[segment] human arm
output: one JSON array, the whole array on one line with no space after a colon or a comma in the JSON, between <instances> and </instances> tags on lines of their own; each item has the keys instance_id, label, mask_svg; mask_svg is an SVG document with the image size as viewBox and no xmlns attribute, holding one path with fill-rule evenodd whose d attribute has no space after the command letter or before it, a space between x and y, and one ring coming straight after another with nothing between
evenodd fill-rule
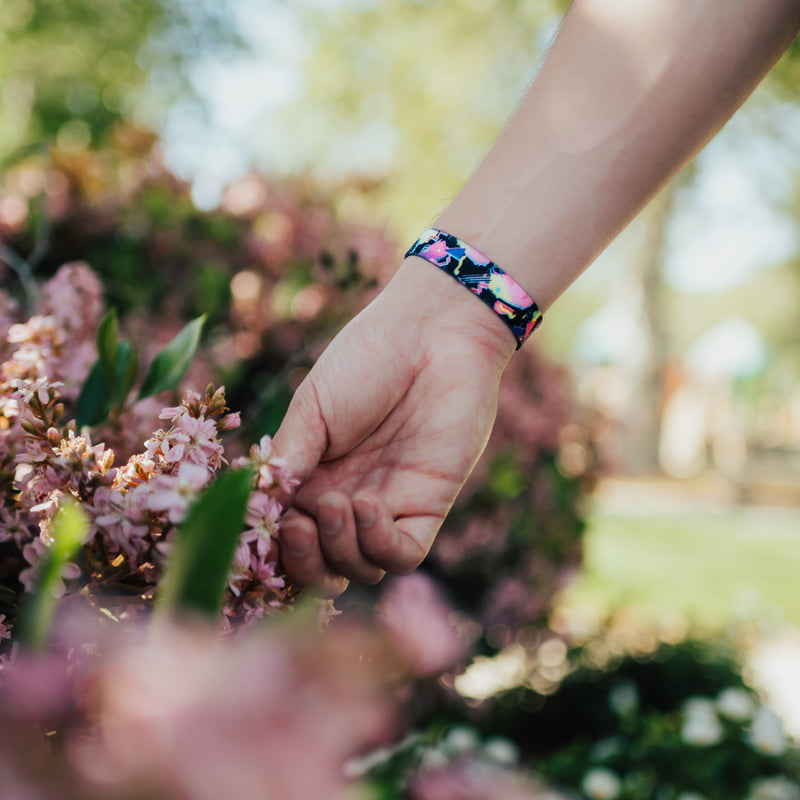
<instances>
[{"instance_id":1,"label":"human arm","mask_svg":"<svg viewBox=\"0 0 800 800\"><path fill-rule=\"evenodd\" d=\"M543 66L517 112L468 183L435 223L490 256L547 308L661 186L709 140L774 63L800 27L800 4L795 0L650 0L646 4L621 0L576 0ZM493 422L500 376L514 348L514 340L498 317L451 278L418 258L409 258L383 293L339 334L297 391L275 442L303 483L282 531L282 561L291 580L322 585L332 595L344 586L343 576L364 583L376 582L385 570L402 573L414 570L427 552L442 521L485 444ZM326 534L337 519L341 524L336 534ZM370 509L376 521L365 524Z\"/></svg>"}]
</instances>

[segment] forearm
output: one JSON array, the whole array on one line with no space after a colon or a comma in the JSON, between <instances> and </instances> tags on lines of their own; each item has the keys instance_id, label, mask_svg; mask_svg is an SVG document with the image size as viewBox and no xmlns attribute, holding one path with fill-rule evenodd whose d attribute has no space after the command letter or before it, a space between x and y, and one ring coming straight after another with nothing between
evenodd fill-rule
<instances>
[{"instance_id":1,"label":"forearm","mask_svg":"<svg viewBox=\"0 0 800 800\"><path fill-rule=\"evenodd\" d=\"M774 64L800 28L800 1L790 0L575 0L553 47L521 105L470 181L437 221L435 225L461 237L492 258L527 288L542 308L547 308L664 184L719 130Z\"/></svg>"}]
</instances>

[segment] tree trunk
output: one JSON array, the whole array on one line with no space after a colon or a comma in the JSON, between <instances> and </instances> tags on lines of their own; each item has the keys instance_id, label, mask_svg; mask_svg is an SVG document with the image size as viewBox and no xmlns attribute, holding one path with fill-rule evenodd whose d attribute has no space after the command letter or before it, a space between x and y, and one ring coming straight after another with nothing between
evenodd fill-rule
<instances>
[{"instance_id":1,"label":"tree trunk","mask_svg":"<svg viewBox=\"0 0 800 800\"><path fill-rule=\"evenodd\" d=\"M666 255L666 231L673 207L678 178L663 189L642 212L641 221L644 227L639 255L631 272L631 280L637 291L631 293L637 299L637 340L636 354L631 363L631 401L626 430L626 467L633 472L653 472L659 469L658 455L662 413L664 368L667 356L667 333L664 322L664 294L663 271Z\"/></svg>"}]
</instances>

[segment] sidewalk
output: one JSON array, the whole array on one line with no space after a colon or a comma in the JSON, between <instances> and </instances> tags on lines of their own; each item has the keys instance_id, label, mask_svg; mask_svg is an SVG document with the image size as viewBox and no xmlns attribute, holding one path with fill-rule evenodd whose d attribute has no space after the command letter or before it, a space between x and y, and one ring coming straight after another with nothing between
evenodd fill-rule
<instances>
[{"instance_id":1,"label":"sidewalk","mask_svg":"<svg viewBox=\"0 0 800 800\"><path fill-rule=\"evenodd\" d=\"M676 479L661 475L635 476L612 475L600 480L592 496L592 509L604 514L627 515L652 515L718 511L733 511L745 508L768 509L778 512L796 513L800 522L800 485L791 488L786 485L763 486L758 492L752 492L748 502L743 504L737 487L717 473L710 472L691 479Z\"/></svg>"}]
</instances>

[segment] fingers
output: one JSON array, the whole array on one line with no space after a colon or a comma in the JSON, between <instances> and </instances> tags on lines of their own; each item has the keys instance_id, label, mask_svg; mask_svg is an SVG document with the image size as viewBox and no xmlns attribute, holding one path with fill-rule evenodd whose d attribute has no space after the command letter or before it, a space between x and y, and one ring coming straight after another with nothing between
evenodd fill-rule
<instances>
[{"instance_id":1,"label":"fingers","mask_svg":"<svg viewBox=\"0 0 800 800\"><path fill-rule=\"evenodd\" d=\"M356 494L353 500L353 506L358 532L358 539L361 552L372 563L391 573L403 575L412 573L423 560L438 529L438 524L430 524L415 527L414 533L419 535L419 540L408 532L410 520L400 520L396 525L386 505L376 493L363 491ZM429 521L433 518L421 518Z\"/></svg>"},{"instance_id":2,"label":"fingers","mask_svg":"<svg viewBox=\"0 0 800 800\"><path fill-rule=\"evenodd\" d=\"M348 582L346 577L330 569L320 551L316 524L313 519L293 511L289 511L282 522L280 540L281 563L290 583L312 588L316 592L325 597L333 598L338 596L346 589Z\"/></svg>"},{"instance_id":3,"label":"fingers","mask_svg":"<svg viewBox=\"0 0 800 800\"><path fill-rule=\"evenodd\" d=\"M346 588L348 580L365 585L376 584L387 571L396 574L410 574L422 562L441 522L437 517L422 517L394 521L386 505L376 493L359 491L350 502L343 493L329 492L319 497L316 519L291 510L282 523L281 544L281 562L290 582L311 587L324 596L335 597Z\"/></svg>"},{"instance_id":4,"label":"fingers","mask_svg":"<svg viewBox=\"0 0 800 800\"><path fill-rule=\"evenodd\" d=\"M328 565L335 571L362 585L372 585L380 581L385 571L368 560L361 552L353 508L345 495L338 492L328 492L319 498L317 506L317 520L321 550Z\"/></svg>"}]
</instances>

